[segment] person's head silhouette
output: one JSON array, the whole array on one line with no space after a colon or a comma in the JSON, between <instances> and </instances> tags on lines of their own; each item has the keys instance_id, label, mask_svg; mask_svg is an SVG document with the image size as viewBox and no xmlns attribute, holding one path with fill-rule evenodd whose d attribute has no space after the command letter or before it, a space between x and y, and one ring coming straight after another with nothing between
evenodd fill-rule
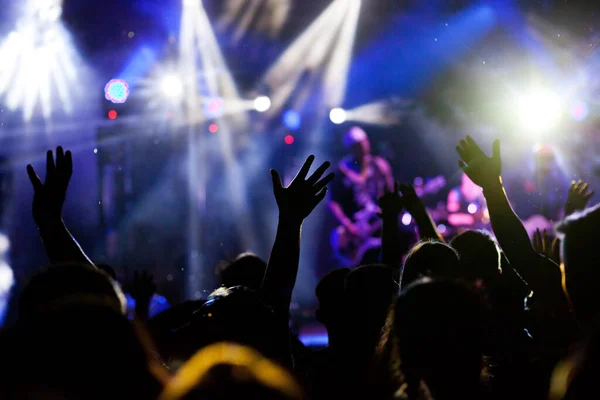
<instances>
[{"instance_id":1,"label":"person's head silhouette","mask_svg":"<svg viewBox=\"0 0 600 400\"><path fill-rule=\"evenodd\" d=\"M424 277L440 277L447 278L454 277L458 270L459 264L459 255L453 248L439 241L422 241L414 246L407 255L403 268L400 284L401 288L406 287L417 280Z\"/></svg>"}]
</instances>

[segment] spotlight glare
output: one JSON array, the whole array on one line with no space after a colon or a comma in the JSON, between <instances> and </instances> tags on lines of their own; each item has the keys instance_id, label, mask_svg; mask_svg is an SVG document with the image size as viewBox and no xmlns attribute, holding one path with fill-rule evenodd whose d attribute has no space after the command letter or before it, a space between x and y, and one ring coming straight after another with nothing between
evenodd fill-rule
<instances>
[{"instance_id":1,"label":"spotlight glare","mask_svg":"<svg viewBox=\"0 0 600 400\"><path fill-rule=\"evenodd\" d=\"M345 122L347 118L347 114L345 110L341 108L335 108L330 111L330 120L335 124L341 124Z\"/></svg>"},{"instance_id":2,"label":"spotlight glare","mask_svg":"<svg viewBox=\"0 0 600 400\"><path fill-rule=\"evenodd\" d=\"M205 105L205 113L209 118L214 119L219 118L223 115L224 111L224 100L219 97L214 97L208 101Z\"/></svg>"},{"instance_id":3,"label":"spotlight glare","mask_svg":"<svg viewBox=\"0 0 600 400\"><path fill-rule=\"evenodd\" d=\"M14 282L14 275L12 270L8 264L4 260L0 260L0 300L2 297L6 297L7 292L9 291L12 286Z\"/></svg>"},{"instance_id":4,"label":"spotlight glare","mask_svg":"<svg viewBox=\"0 0 600 400\"><path fill-rule=\"evenodd\" d=\"M574 120L578 121L582 121L586 119L588 115L589 111L589 108L586 102L581 101L577 101L572 107L570 111L571 116Z\"/></svg>"},{"instance_id":5,"label":"spotlight glare","mask_svg":"<svg viewBox=\"0 0 600 400\"><path fill-rule=\"evenodd\" d=\"M125 103L130 93L129 86L127 82L121 79L111 79L105 87L105 98L113 103L119 104L121 103Z\"/></svg>"},{"instance_id":6,"label":"spotlight glare","mask_svg":"<svg viewBox=\"0 0 600 400\"><path fill-rule=\"evenodd\" d=\"M3 234L0 233L0 257L4 255L7 252L10 247L10 242L7 236ZM0 286L1 288L1 284Z\"/></svg>"},{"instance_id":7,"label":"spotlight glare","mask_svg":"<svg viewBox=\"0 0 600 400\"><path fill-rule=\"evenodd\" d=\"M475 214L477 212L478 208L476 204L474 203L470 203L467 209L470 214Z\"/></svg>"},{"instance_id":8,"label":"spotlight glare","mask_svg":"<svg viewBox=\"0 0 600 400\"><path fill-rule=\"evenodd\" d=\"M287 110L283 115L283 121L286 127L291 130L297 130L300 128L301 124L301 118L298 112L297 112L293 110Z\"/></svg>"},{"instance_id":9,"label":"spotlight glare","mask_svg":"<svg viewBox=\"0 0 600 400\"><path fill-rule=\"evenodd\" d=\"M262 82L272 90L273 104L271 115L279 113L286 104L299 108L304 106L309 98L307 92L311 89L301 90L296 89L303 86L303 82L314 82L322 87L322 95L320 102L329 109L343 103L346 90L348 73L353 50L356 30L360 14L362 0L332 0L329 5L319 16L287 49L278 59L267 72Z\"/></svg>"},{"instance_id":10,"label":"spotlight glare","mask_svg":"<svg viewBox=\"0 0 600 400\"><path fill-rule=\"evenodd\" d=\"M183 90L184 90L182 81L177 76L173 75L168 75L163 77L161 83L161 90L164 95L172 99L179 99L183 94Z\"/></svg>"},{"instance_id":11,"label":"spotlight glare","mask_svg":"<svg viewBox=\"0 0 600 400\"><path fill-rule=\"evenodd\" d=\"M402 217L401 221L403 225L407 226L411 224L412 220L412 216L408 213L405 213Z\"/></svg>"},{"instance_id":12,"label":"spotlight glare","mask_svg":"<svg viewBox=\"0 0 600 400\"><path fill-rule=\"evenodd\" d=\"M63 10L61 4L51 4L52 2L47 1L42 3L48 3L46 4L40 4L39 13L40 18L45 21L51 22L55 22L59 20L62 14Z\"/></svg>"},{"instance_id":13,"label":"spotlight glare","mask_svg":"<svg viewBox=\"0 0 600 400\"><path fill-rule=\"evenodd\" d=\"M278 34L287 20L291 9L291 0L221 0L225 3L223 16L220 18L219 25L226 28L233 28L234 41L241 39L251 29L257 29L262 33L268 33L272 38Z\"/></svg>"},{"instance_id":14,"label":"spotlight glare","mask_svg":"<svg viewBox=\"0 0 600 400\"><path fill-rule=\"evenodd\" d=\"M70 36L60 20L62 0L32 0L27 2L22 15L17 19L15 30L3 38L0 45L0 95L9 110L21 108L23 112L23 119L30 122L38 108L45 119L50 119L56 105L60 105L67 115L73 111L73 97L79 94L78 83L81 77L78 68L82 63L71 42Z\"/></svg>"},{"instance_id":15,"label":"spotlight glare","mask_svg":"<svg viewBox=\"0 0 600 400\"><path fill-rule=\"evenodd\" d=\"M269 97L265 96L258 96L254 101L254 108L259 112L265 112L269 110L271 106L271 100Z\"/></svg>"},{"instance_id":16,"label":"spotlight glare","mask_svg":"<svg viewBox=\"0 0 600 400\"><path fill-rule=\"evenodd\" d=\"M560 120L562 108L559 96L551 90L544 88L537 88L518 98L516 103L519 120L522 128L530 132L547 132L556 126Z\"/></svg>"}]
</instances>

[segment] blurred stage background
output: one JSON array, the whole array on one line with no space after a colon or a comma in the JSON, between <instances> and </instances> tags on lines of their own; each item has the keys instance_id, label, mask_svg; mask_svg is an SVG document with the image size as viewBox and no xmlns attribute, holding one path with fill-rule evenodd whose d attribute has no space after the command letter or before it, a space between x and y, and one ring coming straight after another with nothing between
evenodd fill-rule
<instances>
[{"instance_id":1,"label":"blurred stage background","mask_svg":"<svg viewBox=\"0 0 600 400\"><path fill-rule=\"evenodd\" d=\"M598 23L600 18L591 1L540 1L262 0L25 0L21 2L1 0L0 37L0 227L6 236L0 242L3 263L10 264L18 282L47 262L30 214L31 189L24 168L30 162L42 171L46 149L60 144L74 151L75 169L64 216L71 231L94 261L112 264L122 277L137 268L153 271L161 292L172 302L205 296L217 286L216 265L248 249L267 259L275 235L276 209L271 192L269 167L292 173L310 152L335 162L344 154L341 138L349 127L358 123L370 134L375 152L390 160L398 181L443 175L449 184L429 201L440 201L461 180L454 150L458 139L469 133L487 146L497 137L503 140L505 180L520 217L531 215L545 194L529 184L536 181L535 151L550 150L556 159L559 199L572 178L584 178L596 187L600 181L599 137L597 133L600 59ZM320 277L336 266L329 254L329 233L336 224L322 205L304 227L303 252L295 299L299 311L315 306L314 288ZM10 287L12 276L7 268L0 270L0 293Z\"/></svg>"}]
</instances>

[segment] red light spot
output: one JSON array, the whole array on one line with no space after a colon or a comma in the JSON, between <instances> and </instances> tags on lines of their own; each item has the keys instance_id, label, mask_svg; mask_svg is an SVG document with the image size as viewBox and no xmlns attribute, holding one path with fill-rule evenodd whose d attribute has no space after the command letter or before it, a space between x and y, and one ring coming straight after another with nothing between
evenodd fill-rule
<instances>
[{"instance_id":1,"label":"red light spot","mask_svg":"<svg viewBox=\"0 0 600 400\"><path fill-rule=\"evenodd\" d=\"M108 113L108 118L112 120L116 119L118 114L117 115L117 111L113 110L110 110Z\"/></svg>"},{"instance_id":2,"label":"red light spot","mask_svg":"<svg viewBox=\"0 0 600 400\"><path fill-rule=\"evenodd\" d=\"M209 128L209 132L215 134L213 133L217 133L219 128L218 129L218 125L213 123L214 124L210 124L208 130Z\"/></svg>"},{"instance_id":3,"label":"red light spot","mask_svg":"<svg viewBox=\"0 0 600 400\"><path fill-rule=\"evenodd\" d=\"M284 140L287 145L291 145L295 142L295 138L291 135L287 135Z\"/></svg>"}]
</instances>

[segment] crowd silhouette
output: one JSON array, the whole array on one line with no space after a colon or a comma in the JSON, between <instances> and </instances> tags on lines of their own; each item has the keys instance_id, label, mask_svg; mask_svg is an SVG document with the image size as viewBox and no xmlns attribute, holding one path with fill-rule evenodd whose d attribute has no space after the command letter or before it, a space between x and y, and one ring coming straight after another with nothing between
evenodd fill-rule
<instances>
[{"instance_id":1,"label":"crowd silhouette","mask_svg":"<svg viewBox=\"0 0 600 400\"><path fill-rule=\"evenodd\" d=\"M336 269L323 277L314 290L319 302L315 317L328 330L329 346L316 352L303 346L290 327L290 307L299 267L303 222L327 196L329 185L337 179L326 161L310 172L316 157L310 156L286 188L277 171L271 170L272 188L279 212L276 236L268 263L248 252L217 268L223 285L205 299L185 302L153 316L148 309L157 288L148 273L136 273L126 290L136 299L134 320L127 319L125 295L111 266L93 264L66 227L61 214L73 169L72 154L60 147L47 153L45 180L38 176L31 165L26 168L33 188L32 212L50 264L35 274L11 300L18 313L17 321L4 327L0 335L0 399L228 399L507 399L586 399L594 396L596 379L600 377L600 296L600 253L593 238L600 223L600 206L585 209L592 193L585 182L572 182L565 207L565 217L554 232L537 232L532 240L512 207L503 185L500 141L495 142L489 156L468 136L457 145L460 169L483 190L493 232L472 229L455 236L447 244L412 185L397 184L380 198L378 217L382 222L382 243L379 263ZM400 244L399 216L407 210L416 222L420 240L405 255Z\"/></svg>"}]
</instances>

